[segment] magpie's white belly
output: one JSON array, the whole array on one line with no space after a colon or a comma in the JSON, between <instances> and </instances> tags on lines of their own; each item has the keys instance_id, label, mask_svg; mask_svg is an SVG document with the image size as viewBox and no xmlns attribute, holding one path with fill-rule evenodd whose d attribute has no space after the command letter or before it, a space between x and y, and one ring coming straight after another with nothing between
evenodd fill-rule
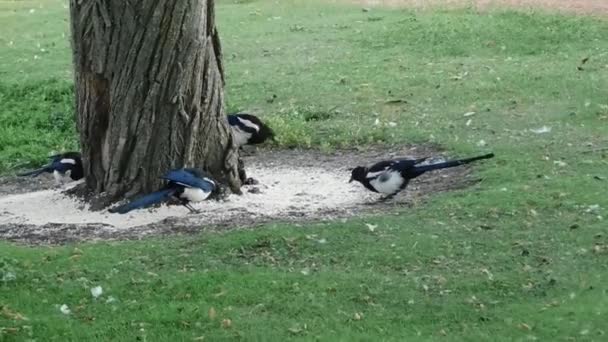
<instances>
[{"instance_id":1,"label":"magpie's white belly","mask_svg":"<svg viewBox=\"0 0 608 342\"><path fill-rule=\"evenodd\" d=\"M53 176L57 185L60 185L71 181L70 174L72 172L68 171L64 174L60 173L60 172L56 170L54 171L53 172Z\"/></svg>"},{"instance_id":2,"label":"magpie's white belly","mask_svg":"<svg viewBox=\"0 0 608 342\"><path fill-rule=\"evenodd\" d=\"M404 182L404 179L398 171L393 171L389 172L385 172L374 179L369 182L378 192L385 194L392 194L400 190L401 187Z\"/></svg>"},{"instance_id":3,"label":"magpie's white belly","mask_svg":"<svg viewBox=\"0 0 608 342\"><path fill-rule=\"evenodd\" d=\"M235 126L232 127L233 136L235 140L237 146L241 146L246 145L249 139L251 138L252 134L243 131L239 128Z\"/></svg>"},{"instance_id":4,"label":"magpie's white belly","mask_svg":"<svg viewBox=\"0 0 608 342\"><path fill-rule=\"evenodd\" d=\"M183 193L179 197L184 198L192 202L200 202L206 199L210 194L210 192L206 192L199 188L185 188Z\"/></svg>"}]
</instances>

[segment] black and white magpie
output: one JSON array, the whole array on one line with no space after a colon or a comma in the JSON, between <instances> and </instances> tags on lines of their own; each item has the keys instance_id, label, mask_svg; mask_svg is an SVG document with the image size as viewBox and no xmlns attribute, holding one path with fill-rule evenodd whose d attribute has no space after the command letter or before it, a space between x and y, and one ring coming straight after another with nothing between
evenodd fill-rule
<instances>
[{"instance_id":1,"label":"black and white magpie","mask_svg":"<svg viewBox=\"0 0 608 342\"><path fill-rule=\"evenodd\" d=\"M56 184L60 185L71 180L76 181L82 179L84 175L83 167L80 152L68 152L48 157L52 161L48 164L39 169L17 174L19 176L30 176L35 177L43 173L52 173Z\"/></svg>"},{"instance_id":2,"label":"black and white magpie","mask_svg":"<svg viewBox=\"0 0 608 342\"><path fill-rule=\"evenodd\" d=\"M228 121L231 127L235 141L237 146L261 144L268 139L274 140L275 135L272 129L261 121L259 118L253 115L245 113L228 114Z\"/></svg>"},{"instance_id":3,"label":"black and white magpie","mask_svg":"<svg viewBox=\"0 0 608 342\"><path fill-rule=\"evenodd\" d=\"M190 202L200 202L208 198L211 193L215 190L217 185L215 181L207 174L191 168L183 168L170 171L161 178L169 182L162 189L139 198L129 203L113 208L109 209L109 212L123 214L133 210L143 208L175 198L179 200L184 206L194 213L199 212L191 206Z\"/></svg>"},{"instance_id":4,"label":"black and white magpie","mask_svg":"<svg viewBox=\"0 0 608 342\"><path fill-rule=\"evenodd\" d=\"M464 159L448 161L431 164L420 164L429 158L413 159L398 159L382 161L375 164L370 167L359 166L353 169L351 175L349 182L358 181L371 191L388 195L383 199L389 199L405 188L411 180L429 171L459 166L483 159L488 159L494 157L494 153L491 153L480 156Z\"/></svg>"}]
</instances>

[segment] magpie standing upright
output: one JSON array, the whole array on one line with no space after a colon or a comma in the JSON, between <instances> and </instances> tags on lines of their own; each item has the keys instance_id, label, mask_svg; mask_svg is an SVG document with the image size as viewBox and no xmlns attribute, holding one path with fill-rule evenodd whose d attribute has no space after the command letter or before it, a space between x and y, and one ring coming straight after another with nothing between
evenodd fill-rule
<instances>
[{"instance_id":1,"label":"magpie standing upright","mask_svg":"<svg viewBox=\"0 0 608 342\"><path fill-rule=\"evenodd\" d=\"M60 185L71 180L76 181L82 179L84 175L83 167L80 152L68 152L48 157L52 161L48 164L39 169L17 174L19 176L30 176L35 177L43 173L52 173L56 184Z\"/></svg>"},{"instance_id":2,"label":"magpie standing upright","mask_svg":"<svg viewBox=\"0 0 608 342\"><path fill-rule=\"evenodd\" d=\"M162 189L139 198L129 203L113 208L109 209L109 212L123 214L132 210L144 208L159 203L166 201L173 197L177 199L187 208L193 213L199 212L191 206L190 202L200 202L206 199L216 189L217 185L215 181L207 174L191 168L183 168L170 171L161 178L168 182Z\"/></svg>"},{"instance_id":3,"label":"magpie standing upright","mask_svg":"<svg viewBox=\"0 0 608 342\"><path fill-rule=\"evenodd\" d=\"M384 200L391 198L406 187L411 180L429 171L459 166L483 159L488 159L494 157L493 153L465 159L456 160L441 162L433 164L420 164L428 158L414 159L398 159L382 161L375 164L370 167L359 166L353 169L351 175L349 182L358 181L371 191L387 195Z\"/></svg>"},{"instance_id":4,"label":"magpie standing upright","mask_svg":"<svg viewBox=\"0 0 608 342\"><path fill-rule=\"evenodd\" d=\"M253 115L245 113L228 114L228 121L231 127L236 144L239 147L246 145L251 145L260 144L264 142L268 139L274 140L275 135L272 129L261 121L259 118Z\"/></svg>"}]
</instances>

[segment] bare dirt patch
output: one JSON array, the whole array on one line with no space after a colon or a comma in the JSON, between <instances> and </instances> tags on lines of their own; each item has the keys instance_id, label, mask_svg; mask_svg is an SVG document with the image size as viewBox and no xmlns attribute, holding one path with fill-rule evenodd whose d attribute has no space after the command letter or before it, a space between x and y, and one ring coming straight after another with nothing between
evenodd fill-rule
<instances>
[{"instance_id":1,"label":"bare dirt patch","mask_svg":"<svg viewBox=\"0 0 608 342\"><path fill-rule=\"evenodd\" d=\"M409 156L413 157L432 156L441 158L437 150L424 146L394 149L392 154L374 148L366 151L340 151L329 154L301 150L261 151L245 159L249 175L260 181L258 185L246 186L242 196L230 195L226 201L208 201L195 205L202 214L189 214L187 209L181 206L165 206L135 211L124 215L107 213L107 210L93 212L88 210L88 205L74 197L66 196L61 189L54 188L51 179L42 177L38 179L9 177L0 180L0 239L33 244L58 244L87 240L139 239L149 235L187 234L210 230L221 230L256 226L264 223L280 221L293 222L328 220L377 212L382 212L409 205L417 199L436 192L463 187L473 181L467 168L463 167L433 172L421 177L409 185L408 190L386 203L378 203L379 195L366 190L358 183L348 183L351 168L358 165L365 165L384 158Z\"/></svg>"},{"instance_id":2,"label":"bare dirt patch","mask_svg":"<svg viewBox=\"0 0 608 342\"><path fill-rule=\"evenodd\" d=\"M485 10L493 8L536 9L540 9L563 12L567 12L583 14L608 15L608 1L604 0L350 0L362 6L371 7L377 6L392 7L402 7L425 8L441 7L448 8L470 7Z\"/></svg>"}]
</instances>

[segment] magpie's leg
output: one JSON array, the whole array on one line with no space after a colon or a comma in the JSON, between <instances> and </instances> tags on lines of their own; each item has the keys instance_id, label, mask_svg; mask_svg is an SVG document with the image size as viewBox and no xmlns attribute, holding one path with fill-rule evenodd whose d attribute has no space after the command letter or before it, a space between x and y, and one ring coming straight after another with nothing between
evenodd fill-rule
<instances>
[{"instance_id":1,"label":"magpie's leg","mask_svg":"<svg viewBox=\"0 0 608 342\"><path fill-rule=\"evenodd\" d=\"M191 214L196 214L200 213L200 211L193 208L191 204L187 202L182 202L182 206L183 205L187 208L189 209Z\"/></svg>"},{"instance_id":2,"label":"magpie's leg","mask_svg":"<svg viewBox=\"0 0 608 342\"><path fill-rule=\"evenodd\" d=\"M379 202L385 202L393 198L397 194L391 194L386 196L385 196L379 199Z\"/></svg>"}]
</instances>

